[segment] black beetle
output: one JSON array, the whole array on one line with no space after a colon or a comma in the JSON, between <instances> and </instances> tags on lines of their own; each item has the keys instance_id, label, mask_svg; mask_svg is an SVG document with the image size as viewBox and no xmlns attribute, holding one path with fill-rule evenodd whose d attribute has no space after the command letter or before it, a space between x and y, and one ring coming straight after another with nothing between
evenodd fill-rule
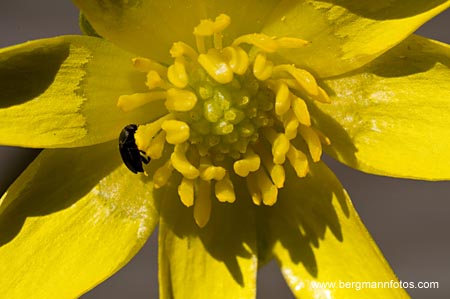
<instances>
[{"instance_id":1,"label":"black beetle","mask_svg":"<svg viewBox=\"0 0 450 299\"><path fill-rule=\"evenodd\" d=\"M134 173L144 172L142 163L148 164L151 159L146 155L144 151L139 150L135 142L135 133L138 127L136 124L130 124L125 127L121 132L119 138L119 150L123 161L127 168Z\"/></svg>"}]
</instances>

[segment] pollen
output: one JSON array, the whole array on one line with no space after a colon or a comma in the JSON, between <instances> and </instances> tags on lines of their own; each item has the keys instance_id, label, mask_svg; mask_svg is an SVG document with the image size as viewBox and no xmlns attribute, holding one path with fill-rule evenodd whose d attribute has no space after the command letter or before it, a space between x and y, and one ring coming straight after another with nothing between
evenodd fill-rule
<instances>
[{"instance_id":1,"label":"pollen","mask_svg":"<svg viewBox=\"0 0 450 299\"><path fill-rule=\"evenodd\" d=\"M180 201L187 207L193 207L193 219L200 228L206 226L213 213L212 201L216 200L224 204L242 200L236 197L235 184L246 186L252 201L255 205L271 206L277 204L279 189L284 187L286 176L285 167L291 167L299 178L308 176L310 163L320 162L323 147L330 144L328 137L316 128L309 107L313 101L330 103L330 98L310 72L295 65L278 63L276 53L281 49L294 49L308 46L308 41L288 36L274 37L259 33L250 33L238 37L228 44L223 41L223 33L231 23L229 16L222 14L216 18L203 20L193 30L196 45L190 45L182 41L175 42L169 51L174 63L166 66L144 57L134 58L132 62L135 70L146 74L147 92L120 96L117 106L126 113L156 101L163 101L166 111L165 115L146 124L139 125L135 135L136 146L140 152L153 160L165 159L164 163L153 173L154 188L164 188L173 179L181 178L177 184Z\"/></svg>"}]
</instances>

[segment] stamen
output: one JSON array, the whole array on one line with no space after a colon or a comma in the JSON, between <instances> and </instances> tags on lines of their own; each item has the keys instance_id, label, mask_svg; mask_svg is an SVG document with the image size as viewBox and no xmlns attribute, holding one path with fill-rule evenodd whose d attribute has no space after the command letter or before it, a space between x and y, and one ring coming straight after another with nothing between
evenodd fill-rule
<instances>
[{"instance_id":1,"label":"stamen","mask_svg":"<svg viewBox=\"0 0 450 299\"><path fill-rule=\"evenodd\" d=\"M154 189L158 189L166 185L173 171L172 163L169 159L164 165L154 172L153 179Z\"/></svg>"},{"instance_id":2,"label":"stamen","mask_svg":"<svg viewBox=\"0 0 450 299\"><path fill-rule=\"evenodd\" d=\"M298 97L291 94L292 99L291 101L293 110L297 118L300 123L306 126L311 126L311 124L310 115L305 101L302 99Z\"/></svg>"},{"instance_id":3,"label":"stamen","mask_svg":"<svg viewBox=\"0 0 450 299\"><path fill-rule=\"evenodd\" d=\"M249 34L241 36L234 40L235 41L231 44L234 46L238 46L243 43L245 43L253 45L257 47L263 51L269 53L273 53L277 51L278 49L278 43L272 38L264 34L258 33L252 33L254 34Z\"/></svg>"},{"instance_id":4,"label":"stamen","mask_svg":"<svg viewBox=\"0 0 450 299\"><path fill-rule=\"evenodd\" d=\"M278 164L273 163L271 155L264 146L258 144L257 149L258 153L260 156L264 166L267 170L273 182L277 188L281 188L284 186L285 178L285 171L283 166Z\"/></svg>"},{"instance_id":5,"label":"stamen","mask_svg":"<svg viewBox=\"0 0 450 299\"><path fill-rule=\"evenodd\" d=\"M254 204L258 206L261 204L262 200L262 196L258 186L257 176L255 173L251 173L246 177L247 188Z\"/></svg>"},{"instance_id":6,"label":"stamen","mask_svg":"<svg viewBox=\"0 0 450 299\"><path fill-rule=\"evenodd\" d=\"M215 31L214 23L215 22L210 19L203 19L205 20L201 20L199 25L198 25L194 28L193 33L196 36L211 36L213 35Z\"/></svg>"},{"instance_id":7,"label":"stamen","mask_svg":"<svg viewBox=\"0 0 450 299\"><path fill-rule=\"evenodd\" d=\"M167 96L165 91L154 91L156 92L137 93L130 95L122 95L119 97L117 105L122 111L127 112L131 111L135 109L151 102L163 99Z\"/></svg>"},{"instance_id":8,"label":"stamen","mask_svg":"<svg viewBox=\"0 0 450 299\"><path fill-rule=\"evenodd\" d=\"M272 150L273 162L276 164L282 164L285 162L285 158L290 146L290 144L289 140L286 136L286 135L282 133L278 133L271 128L264 128L263 132L266 137L272 145Z\"/></svg>"},{"instance_id":9,"label":"stamen","mask_svg":"<svg viewBox=\"0 0 450 299\"><path fill-rule=\"evenodd\" d=\"M162 122L161 128L167 133L166 137L166 141L171 144L177 145L182 143L188 140L190 135L190 129L189 125L184 122L176 120L168 120L163 123Z\"/></svg>"},{"instance_id":10,"label":"stamen","mask_svg":"<svg viewBox=\"0 0 450 299\"><path fill-rule=\"evenodd\" d=\"M165 103L166 108L170 111L179 111L177 112L189 111L193 109L197 102L197 98L196 94L188 90L182 89L170 88L172 89L167 90L167 99Z\"/></svg>"},{"instance_id":11,"label":"stamen","mask_svg":"<svg viewBox=\"0 0 450 299\"><path fill-rule=\"evenodd\" d=\"M304 140L306 141L309 151L314 162L318 162L320 159L322 152L322 148L320 140L318 136L315 131L311 128L310 127L300 126L298 129Z\"/></svg>"},{"instance_id":12,"label":"stamen","mask_svg":"<svg viewBox=\"0 0 450 299\"><path fill-rule=\"evenodd\" d=\"M215 187L215 194L217 198L220 202L226 202L233 203L235 200L235 193L233 185L229 177L228 173L226 173L223 179L220 180L216 182Z\"/></svg>"},{"instance_id":13,"label":"stamen","mask_svg":"<svg viewBox=\"0 0 450 299\"><path fill-rule=\"evenodd\" d=\"M331 140L319 130L318 129L314 129L315 132L318 136L322 144L329 145L331 144Z\"/></svg>"},{"instance_id":14,"label":"stamen","mask_svg":"<svg viewBox=\"0 0 450 299\"><path fill-rule=\"evenodd\" d=\"M247 54L242 48L238 47L227 47L222 50L222 53L226 60L229 66L235 74L242 75L247 71L249 64L249 58Z\"/></svg>"},{"instance_id":15,"label":"stamen","mask_svg":"<svg viewBox=\"0 0 450 299\"><path fill-rule=\"evenodd\" d=\"M214 45L215 49L220 50L221 50L223 45L222 44L223 37L222 32L215 32L213 36Z\"/></svg>"},{"instance_id":16,"label":"stamen","mask_svg":"<svg viewBox=\"0 0 450 299\"><path fill-rule=\"evenodd\" d=\"M166 121L174 118L175 117L171 114L166 114L166 115L151 123L143 125L140 125L135 133L135 142L137 146L140 150L146 151L149 147L152 139L161 129L161 125Z\"/></svg>"},{"instance_id":17,"label":"stamen","mask_svg":"<svg viewBox=\"0 0 450 299\"><path fill-rule=\"evenodd\" d=\"M180 41L179 42L175 42L170 50L170 53L173 58L179 58L177 57L187 56L192 60L197 60L198 55L196 51L191 47L185 43Z\"/></svg>"},{"instance_id":18,"label":"stamen","mask_svg":"<svg viewBox=\"0 0 450 299\"><path fill-rule=\"evenodd\" d=\"M221 14L215 18L215 21L213 27L215 28L213 29L214 33L223 31L231 24L231 20L229 16L225 14Z\"/></svg>"},{"instance_id":19,"label":"stamen","mask_svg":"<svg viewBox=\"0 0 450 299\"><path fill-rule=\"evenodd\" d=\"M200 54L198 58L198 62L215 81L222 84L230 83L233 79L233 72L229 66L228 67L227 61L223 55L216 49L209 49L207 54Z\"/></svg>"},{"instance_id":20,"label":"stamen","mask_svg":"<svg viewBox=\"0 0 450 299\"><path fill-rule=\"evenodd\" d=\"M278 73L287 72L296 80L299 85L308 95L317 97L319 93L319 89L316 81L314 77L310 73L303 69L299 69L292 65L288 65L279 65L274 68L273 72Z\"/></svg>"},{"instance_id":21,"label":"stamen","mask_svg":"<svg viewBox=\"0 0 450 299\"><path fill-rule=\"evenodd\" d=\"M161 76L156 71L152 70L148 72L146 78L147 76L146 86L151 90L157 88L161 88L165 89L170 88L170 84L169 84L161 78Z\"/></svg>"},{"instance_id":22,"label":"stamen","mask_svg":"<svg viewBox=\"0 0 450 299\"><path fill-rule=\"evenodd\" d=\"M282 115L286 113L289 109L291 105L291 101L290 92L288 87L285 83L281 82L280 82L277 89L276 93L275 106L275 111L277 115Z\"/></svg>"},{"instance_id":23,"label":"stamen","mask_svg":"<svg viewBox=\"0 0 450 299\"><path fill-rule=\"evenodd\" d=\"M295 114L292 110L289 110L288 112L283 115L283 125L285 129L285 133L286 137L290 140L293 140L297 135L298 130L299 122Z\"/></svg>"},{"instance_id":24,"label":"stamen","mask_svg":"<svg viewBox=\"0 0 450 299\"><path fill-rule=\"evenodd\" d=\"M262 198L263 203L270 206L274 204L277 200L278 192L277 186L273 185L271 181L265 172L264 169L260 169L256 172L256 176L258 184Z\"/></svg>"},{"instance_id":25,"label":"stamen","mask_svg":"<svg viewBox=\"0 0 450 299\"><path fill-rule=\"evenodd\" d=\"M195 35L196 43L197 51L200 53L206 53L206 48L205 41L204 37L199 35ZM195 30L194 33L195 34Z\"/></svg>"},{"instance_id":26,"label":"stamen","mask_svg":"<svg viewBox=\"0 0 450 299\"><path fill-rule=\"evenodd\" d=\"M200 178L204 180L209 181L213 180L219 181L223 179L226 173L226 169L220 166L216 166L212 165L209 159L205 157L201 159L201 160L199 168L200 174Z\"/></svg>"},{"instance_id":27,"label":"stamen","mask_svg":"<svg viewBox=\"0 0 450 299\"><path fill-rule=\"evenodd\" d=\"M313 97L313 99L323 103L331 103L331 101L327 93L320 87L318 87L319 93L316 97Z\"/></svg>"},{"instance_id":28,"label":"stamen","mask_svg":"<svg viewBox=\"0 0 450 299\"><path fill-rule=\"evenodd\" d=\"M169 66L167 74L169 81L175 86L182 89L186 87L188 83L188 76L186 72L184 57L177 57L174 62L175 63L170 66Z\"/></svg>"},{"instance_id":29,"label":"stamen","mask_svg":"<svg viewBox=\"0 0 450 299\"><path fill-rule=\"evenodd\" d=\"M148 148L144 150L147 155L151 158L154 159L158 159L162 157L162 155L164 148L165 143L166 135L165 131L161 130L150 142L150 144Z\"/></svg>"},{"instance_id":30,"label":"stamen","mask_svg":"<svg viewBox=\"0 0 450 299\"><path fill-rule=\"evenodd\" d=\"M132 59L133 67L139 71L144 72L148 72L152 70L157 71L160 76L164 76L167 72L167 68L160 64L152 60L146 58L138 57Z\"/></svg>"},{"instance_id":31,"label":"stamen","mask_svg":"<svg viewBox=\"0 0 450 299\"><path fill-rule=\"evenodd\" d=\"M183 144L179 144L175 145L174 151L171 155L170 161L171 160L174 168L185 177L189 179L194 179L198 177L199 175L199 170L192 165L188 160L185 155L188 148L188 145L185 143L181 143Z\"/></svg>"},{"instance_id":32,"label":"stamen","mask_svg":"<svg viewBox=\"0 0 450 299\"><path fill-rule=\"evenodd\" d=\"M255 154L252 150L248 149L246 153L244 154L244 158L239 160L235 161L233 165L234 172L238 175L242 177L246 177L248 176L250 172L254 172L260 168L260 159L259 155Z\"/></svg>"},{"instance_id":33,"label":"stamen","mask_svg":"<svg viewBox=\"0 0 450 299\"><path fill-rule=\"evenodd\" d=\"M184 177L183 177L178 188L178 194L180 198L180 199L185 206L188 207L192 206L194 203L194 180L188 179Z\"/></svg>"},{"instance_id":34,"label":"stamen","mask_svg":"<svg viewBox=\"0 0 450 299\"><path fill-rule=\"evenodd\" d=\"M194 208L194 218L197 225L201 228L205 226L208 222L210 218L211 210L211 185L210 181L199 180L197 192L197 195L195 199Z\"/></svg>"},{"instance_id":35,"label":"stamen","mask_svg":"<svg viewBox=\"0 0 450 299\"><path fill-rule=\"evenodd\" d=\"M301 178L306 176L309 170L308 160L307 159L306 155L302 152L298 150L292 145L291 145L287 154L288 159L291 165L294 169L296 172L297 176Z\"/></svg>"},{"instance_id":36,"label":"stamen","mask_svg":"<svg viewBox=\"0 0 450 299\"><path fill-rule=\"evenodd\" d=\"M258 53L256 57L254 62L253 73L256 78L262 81L264 81L271 77L273 68L273 64L271 61L267 60L266 55L263 53Z\"/></svg>"},{"instance_id":37,"label":"stamen","mask_svg":"<svg viewBox=\"0 0 450 299\"><path fill-rule=\"evenodd\" d=\"M294 49L301 48L309 44L310 42L299 38L289 37L281 37L276 39L276 41L280 48L290 49Z\"/></svg>"}]
</instances>

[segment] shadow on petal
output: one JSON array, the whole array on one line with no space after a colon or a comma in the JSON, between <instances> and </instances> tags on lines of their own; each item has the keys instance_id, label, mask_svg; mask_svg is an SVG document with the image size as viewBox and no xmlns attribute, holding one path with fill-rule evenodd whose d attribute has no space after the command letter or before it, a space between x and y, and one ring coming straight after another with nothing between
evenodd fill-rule
<instances>
[{"instance_id":1,"label":"shadow on petal","mask_svg":"<svg viewBox=\"0 0 450 299\"><path fill-rule=\"evenodd\" d=\"M411 0L406 3L400 0L380 0L375 2L373 1L347 1L325 0L322 2L327 2L331 4L343 7L353 13L366 18L377 20L387 20L411 17L411 16L415 16L428 11L440 5L444 4L447 0L432 0L428 1L416 0Z\"/></svg>"},{"instance_id":2,"label":"shadow on petal","mask_svg":"<svg viewBox=\"0 0 450 299\"><path fill-rule=\"evenodd\" d=\"M36 47L31 52L28 48L21 51L12 51L13 55L9 57L8 52L2 54L0 61L0 86L2 91L0 94L0 108L5 108L14 105L20 104L35 98L47 90L54 80L61 66L69 55L69 44L55 44L44 47Z\"/></svg>"},{"instance_id":3,"label":"shadow on petal","mask_svg":"<svg viewBox=\"0 0 450 299\"><path fill-rule=\"evenodd\" d=\"M258 248L259 251L270 253L272 248L278 243L287 250L291 261L297 265L302 264L310 276L317 277L322 270L319 266L316 258L314 249L320 249L322 241L326 238L334 238L340 242L344 241L345 237L343 234L338 214L342 213L349 218L349 208L344 200L346 195L344 189L337 183L330 184L330 178L335 176L322 162L312 163L310 173L306 178L298 179L290 166L287 170L287 178L285 187L281 189L279 198L275 207L261 207L258 216L258 227L263 227L258 232L266 239L265 244L269 248L262 249ZM328 230L333 234L325 236ZM266 260L271 257L262 257ZM340 211L336 211L337 207Z\"/></svg>"},{"instance_id":4,"label":"shadow on petal","mask_svg":"<svg viewBox=\"0 0 450 299\"><path fill-rule=\"evenodd\" d=\"M450 52L448 47L443 47L437 42L415 35L412 35L395 47L369 64L362 71L370 72L380 77L390 78L399 77L405 77L409 75L413 75L426 72L440 64L450 68Z\"/></svg>"},{"instance_id":5,"label":"shadow on petal","mask_svg":"<svg viewBox=\"0 0 450 299\"><path fill-rule=\"evenodd\" d=\"M167 231L171 236L172 242L179 242L179 240L187 240L186 251L197 250L191 253L186 252L186 259L193 259L185 262L192 271L200 271L194 261L196 254L209 256L205 259L211 259L224 264L236 283L243 287L245 286L245 279L242 267L242 260L251 260L255 257L256 247L256 238L254 209L245 188L235 188L237 201L233 204L218 202L213 193L211 197L212 205L210 220L204 228L199 228L194 220L192 207L186 208L178 198L177 189L179 178L171 180L171 186L155 191L154 196L161 199L161 224L164 228L159 231ZM173 245L167 245L168 249ZM189 257L192 253L193 257Z\"/></svg>"},{"instance_id":6,"label":"shadow on petal","mask_svg":"<svg viewBox=\"0 0 450 299\"><path fill-rule=\"evenodd\" d=\"M47 215L68 208L93 189L99 181L120 165L120 160L115 157L119 154L112 155L112 150L117 151L115 142L88 147L70 149L44 150L9 188L2 198L0 209L0 246L10 242L20 231L25 221L29 217Z\"/></svg>"}]
</instances>

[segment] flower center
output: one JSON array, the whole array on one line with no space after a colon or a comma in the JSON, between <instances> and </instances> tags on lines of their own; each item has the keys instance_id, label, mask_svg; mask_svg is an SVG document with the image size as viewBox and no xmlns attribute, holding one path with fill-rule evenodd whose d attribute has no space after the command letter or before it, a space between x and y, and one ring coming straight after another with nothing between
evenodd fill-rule
<instances>
[{"instance_id":1,"label":"flower center","mask_svg":"<svg viewBox=\"0 0 450 299\"><path fill-rule=\"evenodd\" d=\"M274 63L269 57L280 48L298 48L306 46L308 42L297 38L285 37L276 38L257 33L240 36L228 46L223 46L222 33L230 23L230 18L222 13L214 20L203 20L194 30L196 49L182 42L175 42L169 52L175 61L168 68L147 58L134 58L133 63L137 70L147 73L148 92L120 96L117 106L126 112L154 101L164 101L168 113L153 122L138 126L132 143L137 153L132 159L140 156L156 159L162 158L166 143L170 145L171 156L153 175L154 188L159 188L166 185L174 170L183 175L178 188L179 197L185 206L194 206L194 219L201 228L208 223L211 212L211 201L213 197L222 202L232 202L236 201L232 176L244 179L254 204L274 205L277 201L278 189L283 188L285 177L284 164L290 164L300 178L307 175L309 159L315 162L320 160L323 144L329 144L329 139L314 127L307 106L308 101L330 102L329 98L310 73L293 65Z\"/></svg>"}]
</instances>

